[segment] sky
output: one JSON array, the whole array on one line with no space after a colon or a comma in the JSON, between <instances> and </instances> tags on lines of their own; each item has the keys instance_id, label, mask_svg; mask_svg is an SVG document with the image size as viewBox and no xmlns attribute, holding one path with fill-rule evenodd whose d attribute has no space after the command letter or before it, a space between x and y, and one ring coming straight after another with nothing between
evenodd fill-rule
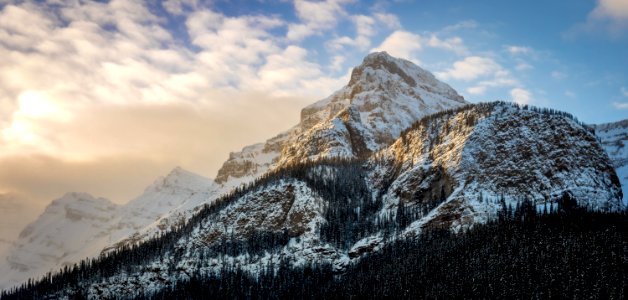
<instances>
[{"instance_id":1,"label":"sky","mask_svg":"<svg viewBox=\"0 0 628 300\"><path fill-rule=\"evenodd\" d=\"M503 100L564 110L589 123L614 122L628 117L628 0L546 0L512 1L497 0L457 1L450 0L380 1L331 0L319 1L255 0L214 1L186 0L106 1L0 1L0 195L11 196L38 209L69 191L84 191L122 204L138 195L157 177L177 166L212 178L230 153L252 143L261 142L297 124L301 108L332 93L346 84L351 70L371 51L386 51L392 55L411 60L451 85L470 102Z\"/></svg>"}]
</instances>

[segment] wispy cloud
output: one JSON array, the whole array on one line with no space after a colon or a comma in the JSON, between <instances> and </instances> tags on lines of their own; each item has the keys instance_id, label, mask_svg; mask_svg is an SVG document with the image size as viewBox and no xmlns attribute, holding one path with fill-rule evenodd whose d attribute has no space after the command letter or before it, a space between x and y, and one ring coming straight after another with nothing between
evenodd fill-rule
<instances>
[{"instance_id":1,"label":"wispy cloud","mask_svg":"<svg viewBox=\"0 0 628 300\"><path fill-rule=\"evenodd\" d=\"M588 15L584 22L574 25L571 29L564 33L564 38L572 39L583 34L596 34L603 33L613 38L619 38L625 36L626 32L628 32L628 2L624 0L597 0L597 3L595 7Z\"/></svg>"},{"instance_id":2,"label":"wispy cloud","mask_svg":"<svg viewBox=\"0 0 628 300\"><path fill-rule=\"evenodd\" d=\"M396 30L386 37L382 43L370 51L386 51L392 55L413 60L415 62L419 63L419 59L417 59L418 52L426 48L431 48L445 50L449 52L461 55L468 53L467 47L465 45L463 39L457 36L442 38L436 33L431 33L419 34L403 30Z\"/></svg>"},{"instance_id":3,"label":"wispy cloud","mask_svg":"<svg viewBox=\"0 0 628 300\"><path fill-rule=\"evenodd\" d=\"M524 71L533 69L535 68L531 65L525 62L519 62L515 67L516 70L520 71Z\"/></svg>"},{"instance_id":4,"label":"wispy cloud","mask_svg":"<svg viewBox=\"0 0 628 300\"><path fill-rule=\"evenodd\" d=\"M514 55L516 55L529 54L533 52L533 50L531 47L523 46L507 45L509 46L505 46L506 51L511 54Z\"/></svg>"},{"instance_id":5,"label":"wispy cloud","mask_svg":"<svg viewBox=\"0 0 628 300\"><path fill-rule=\"evenodd\" d=\"M442 72L437 72L437 76L445 80L452 79L468 81L493 74L501 69L500 65L490 58L477 56L469 56L461 60L454 63L452 67Z\"/></svg>"},{"instance_id":6,"label":"wispy cloud","mask_svg":"<svg viewBox=\"0 0 628 300\"><path fill-rule=\"evenodd\" d=\"M628 102L613 102L613 106L617 109L624 110L624 109L628 109Z\"/></svg>"},{"instance_id":7,"label":"wispy cloud","mask_svg":"<svg viewBox=\"0 0 628 300\"><path fill-rule=\"evenodd\" d=\"M312 35L320 34L335 27L339 19L347 14L343 6L344 5L353 2L353 0L336 0L316 1L296 0L294 3L295 10L301 22L301 23L290 24L288 28L287 38L291 40L298 41Z\"/></svg>"}]
</instances>

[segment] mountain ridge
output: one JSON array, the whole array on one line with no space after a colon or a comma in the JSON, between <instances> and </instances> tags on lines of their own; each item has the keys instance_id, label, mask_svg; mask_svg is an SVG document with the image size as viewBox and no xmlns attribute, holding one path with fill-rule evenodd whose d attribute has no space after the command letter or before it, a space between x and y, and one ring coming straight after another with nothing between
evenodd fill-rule
<instances>
[{"instance_id":1,"label":"mountain ridge","mask_svg":"<svg viewBox=\"0 0 628 300\"><path fill-rule=\"evenodd\" d=\"M315 187L335 184L326 179L319 182L305 176L299 179L289 178L245 195L240 187L270 173L317 161L336 160L344 161L367 160L370 171L350 165L344 167L314 166L313 174L325 175L342 182L359 175L372 181L374 185L360 183L352 193L366 199L374 196L372 203L360 202L356 221L360 220L360 214L377 213L382 222L396 222L404 224L400 237L416 235L427 228L453 228L458 230L477 222L484 222L504 209L502 203L515 205L525 199L501 196L502 190L486 190L476 184L488 185L479 178L465 186L466 176L487 177L491 173L481 172L482 166L501 167L513 158L504 155L492 160L479 150L498 152L500 143L481 143L486 140L501 138L501 144L532 157L554 153L556 167L561 164L560 155L570 157L583 166L583 171L590 180L579 182L573 180L575 171L567 169L554 173L567 174L565 178L555 178L554 174L539 174L523 168L527 177L520 181L533 180L539 193L527 195L538 205L553 207L565 190L556 187L593 187L571 196L583 203L583 195L591 195L600 186L600 209L616 210L622 206L606 207L602 205L622 193L614 187L608 166L596 144L595 138L578 123L566 116L501 104L470 105L449 86L439 81L430 73L405 60L394 58L385 53L375 53L366 57L361 65L354 69L348 85L326 98L304 108L298 125L264 142L245 147L239 152L232 153L217 174L215 184L177 167L164 178L159 178L137 198L128 203L129 211L123 213L116 234L111 234L111 241L97 250L93 248L88 256L113 253L182 226L223 195L242 194L237 203L214 216L217 223L246 238L263 229L276 234L285 228L290 240L280 253L302 256L303 262L322 259L332 263L336 269L342 270L353 260L382 247L385 243L384 235L359 233L349 241L320 244L321 237L330 238L338 226L350 226L343 223L335 224L329 220L344 211L330 212L325 208L340 200ZM529 119L564 130L573 140L557 140L558 147L540 145L525 152L525 144L538 144L530 133L538 129ZM476 130L476 126L498 126L490 118L494 108L510 116L500 123L507 131L508 135L517 137L516 144L510 145L502 131ZM203 236L194 241L196 245L208 245L226 236L226 229L207 224ZM567 145L576 145L591 150L586 157L594 159L599 165L589 165L575 157L573 152L561 149ZM257 270L268 258L261 257L258 263L248 264L247 270ZM528 130L520 131L517 126L510 126L507 121L513 121ZM516 177L519 166L514 165L509 172ZM477 174L464 173L463 168L476 170ZM379 203L384 207L377 211L373 203ZM476 148L464 147L469 140ZM552 140L551 134L543 134L544 139ZM514 156L519 161L524 162L525 156ZM485 158L481 163L475 160L476 156Z\"/></svg>"}]
</instances>

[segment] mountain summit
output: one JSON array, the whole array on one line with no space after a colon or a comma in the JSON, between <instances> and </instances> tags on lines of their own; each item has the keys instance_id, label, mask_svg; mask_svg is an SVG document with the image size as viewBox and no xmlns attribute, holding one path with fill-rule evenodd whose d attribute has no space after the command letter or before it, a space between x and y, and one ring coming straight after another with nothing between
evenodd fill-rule
<instances>
[{"instance_id":1,"label":"mountain summit","mask_svg":"<svg viewBox=\"0 0 628 300\"><path fill-rule=\"evenodd\" d=\"M300 123L291 129L263 143L245 147L241 152L232 153L216 176L216 182L223 184L247 182L265 172L276 167L324 157L342 157L347 158L363 156L378 150L392 143L403 130L422 117L432 113L461 106L467 104L463 97L448 85L436 79L434 75L407 60L392 57L387 52L377 52L367 55L361 65L354 68L348 84L328 97L306 107L302 110Z\"/></svg>"},{"instance_id":2,"label":"mountain summit","mask_svg":"<svg viewBox=\"0 0 628 300\"><path fill-rule=\"evenodd\" d=\"M83 237L79 249L73 249L71 241L35 254L40 257L61 251L53 263L42 258L36 272L72 262L69 257L93 257L101 253L124 264L101 277L87 278L78 289L100 297L137 296L137 285L147 287L148 292L165 288L191 274L215 274L226 269L236 269L255 274L261 270L272 270L280 261L283 266L305 266L323 263L340 272L369 253L377 251L389 244L435 229L461 230L494 218L512 207L526 206L537 210L554 211L566 202L600 211L624 210L620 182L611 162L598 142L592 130L565 113L507 103L469 104L453 89L413 63L379 52L368 55L353 71L348 84L330 96L302 109L300 123L265 142L245 147L239 152L230 154L214 181L177 168L165 177L157 179L142 195L123 206L110 205L108 201L81 194L54 203L30 228L18 245L36 250L39 245L56 245L51 231L61 232L67 228L92 226L99 243L90 243ZM105 214L100 224L90 224L80 213L91 211ZM12 264L9 271L34 276L30 265ZM141 266L130 262L140 256L124 252L135 245L140 245ZM81 211L71 210L80 203Z\"/></svg>"}]
</instances>

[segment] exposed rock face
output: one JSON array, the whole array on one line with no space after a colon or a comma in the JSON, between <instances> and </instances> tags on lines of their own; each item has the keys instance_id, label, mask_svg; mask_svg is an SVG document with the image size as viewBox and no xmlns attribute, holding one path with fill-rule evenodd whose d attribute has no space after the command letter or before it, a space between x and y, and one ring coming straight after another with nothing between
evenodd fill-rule
<instances>
[{"instance_id":1,"label":"exposed rock face","mask_svg":"<svg viewBox=\"0 0 628 300\"><path fill-rule=\"evenodd\" d=\"M264 143L245 147L241 152L232 153L218 173L216 180L219 184L230 185L229 181L240 183L252 180L267 171L278 167L324 157L358 157L367 155L392 143L404 129L423 116L445 109L457 107L466 104L462 96L446 84L439 81L429 72L420 68L409 61L392 57L385 52L379 52L368 55L360 66L354 69L348 85L326 98L304 108L301 112L301 121L297 126Z\"/></svg>"},{"instance_id":2,"label":"exposed rock face","mask_svg":"<svg viewBox=\"0 0 628 300\"><path fill-rule=\"evenodd\" d=\"M265 172L274 167L281 151L291 135L294 134L295 128L279 135L266 141L266 142L248 146L244 148L240 152L230 153L228 160L223 165L219 170L215 180L217 183L227 187L234 187L254 179Z\"/></svg>"},{"instance_id":3,"label":"exposed rock face","mask_svg":"<svg viewBox=\"0 0 628 300\"><path fill-rule=\"evenodd\" d=\"M482 222L495 215L509 204L513 207L525 200L531 201L541 210L552 207L564 193L568 193L582 205L594 210L614 211L624 208L620 200L622 192L614 169L592 132L565 116L523 109L505 104L482 104L441 116L437 115L414 126L391 146L378 155L372 179L378 187L390 186L388 193L382 198L393 209L401 202L416 206L410 199L417 199L419 208L430 213L416 225L460 228L478 222ZM424 201L431 198L433 203L425 208Z\"/></svg>"}]
</instances>

